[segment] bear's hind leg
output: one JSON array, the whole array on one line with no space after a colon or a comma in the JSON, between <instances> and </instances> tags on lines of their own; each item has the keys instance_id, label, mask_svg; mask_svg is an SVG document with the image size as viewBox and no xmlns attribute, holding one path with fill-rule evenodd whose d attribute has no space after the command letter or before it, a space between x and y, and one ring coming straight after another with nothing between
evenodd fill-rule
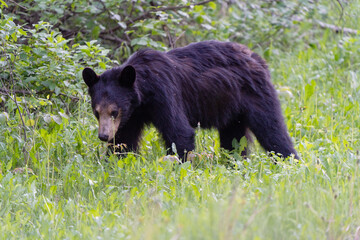
<instances>
[{"instance_id":1,"label":"bear's hind leg","mask_svg":"<svg viewBox=\"0 0 360 240\"><path fill-rule=\"evenodd\" d=\"M292 154L294 154L295 158L299 159L298 155L293 146L292 141L288 133L287 128L282 115L280 105L275 103L275 106L266 106L269 108L255 111L255 110L249 112L248 117L248 121L250 129L254 134L261 145L266 151L278 153L282 154L282 156L286 158Z\"/></svg>"}]
</instances>

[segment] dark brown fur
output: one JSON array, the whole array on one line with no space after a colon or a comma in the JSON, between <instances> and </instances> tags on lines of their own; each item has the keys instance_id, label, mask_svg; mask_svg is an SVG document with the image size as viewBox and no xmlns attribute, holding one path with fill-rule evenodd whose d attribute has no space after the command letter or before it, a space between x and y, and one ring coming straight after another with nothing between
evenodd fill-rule
<instances>
[{"instance_id":1,"label":"dark brown fur","mask_svg":"<svg viewBox=\"0 0 360 240\"><path fill-rule=\"evenodd\" d=\"M277 94L271 82L268 68L265 62L261 57L244 46L236 43L211 41L190 44L186 47L174 49L166 53L149 49L140 51L131 56L122 66L106 71L99 77L90 69L85 69L83 73L84 79L88 85L93 107L97 104L116 104L121 111L121 122L115 136L115 143L125 143L130 150L136 150L141 132L145 124L152 123L161 133L168 149L172 149L170 144L175 143L179 156L184 157L184 151L190 151L194 149L194 128L199 124L204 128L218 128L220 135L220 141L223 148L231 150L233 138L239 140L251 130L265 150L279 153L286 157L293 153L298 158L286 128Z\"/></svg>"}]
</instances>

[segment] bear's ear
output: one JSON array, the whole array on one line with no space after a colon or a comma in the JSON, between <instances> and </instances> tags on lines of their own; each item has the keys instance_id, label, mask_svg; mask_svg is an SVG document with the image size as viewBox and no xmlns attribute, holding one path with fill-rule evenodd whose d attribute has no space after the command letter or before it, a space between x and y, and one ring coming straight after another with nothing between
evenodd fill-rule
<instances>
[{"instance_id":1,"label":"bear's ear","mask_svg":"<svg viewBox=\"0 0 360 240\"><path fill-rule=\"evenodd\" d=\"M88 87L91 88L99 79L99 78L95 72L90 68L88 68L88 67L84 69L82 73L83 78Z\"/></svg>"},{"instance_id":2,"label":"bear's ear","mask_svg":"<svg viewBox=\"0 0 360 240\"><path fill-rule=\"evenodd\" d=\"M119 80L120 85L124 87L131 88L133 85L135 81L136 77L136 72L134 67L130 65L127 65L122 71L120 75Z\"/></svg>"}]
</instances>

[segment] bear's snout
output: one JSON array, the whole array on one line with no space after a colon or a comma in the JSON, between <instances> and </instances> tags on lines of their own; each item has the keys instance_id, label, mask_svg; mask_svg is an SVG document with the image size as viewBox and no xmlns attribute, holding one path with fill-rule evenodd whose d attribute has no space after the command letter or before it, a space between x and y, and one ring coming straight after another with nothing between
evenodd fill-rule
<instances>
[{"instance_id":1,"label":"bear's snout","mask_svg":"<svg viewBox=\"0 0 360 240\"><path fill-rule=\"evenodd\" d=\"M105 134L100 134L99 132L98 138L102 141L108 141L109 136Z\"/></svg>"}]
</instances>

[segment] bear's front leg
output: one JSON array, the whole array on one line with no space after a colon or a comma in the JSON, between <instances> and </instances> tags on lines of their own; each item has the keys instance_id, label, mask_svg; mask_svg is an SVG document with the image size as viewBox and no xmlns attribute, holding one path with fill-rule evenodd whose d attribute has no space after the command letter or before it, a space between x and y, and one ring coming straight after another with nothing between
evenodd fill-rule
<instances>
[{"instance_id":1,"label":"bear's front leg","mask_svg":"<svg viewBox=\"0 0 360 240\"><path fill-rule=\"evenodd\" d=\"M163 137L165 142L168 154L175 154L172 145L175 144L177 153L183 163L186 161L186 153L193 150L195 145L194 140L195 133L193 128L188 124L182 122L177 119L175 120L167 120L162 124L158 124L154 123L155 127L159 130Z\"/></svg>"},{"instance_id":2,"label":"bear's front leg","mask_svg":"<svg viewBox=\"0 0 360 240\"><path fill-rule=\"evenodd\" d=\"M195 146L194 141L194 136L195 134L193 129L189 130L190 129L182 129L176 134L174 134L170 131L166 131L163 134L168 154L175 154L173 150L173 144L175 144L177 153L182 162L185 162L187 158L187 153L193 150Z\"/></svg>"},{"instance_id":3,"label":"bear's front leg","mask_svg":"<svg viewBox=\"0 0 360 240\"><path fill-rule=\"evenodd\" d=\"M138 148L141 134L144 126L144 122L140 119L130 119L129 121L116 132L114 142L110 144L108 148L109 152L109 154L120 154L128 152L136 152Z\"/></svg>"}]
</instances>

